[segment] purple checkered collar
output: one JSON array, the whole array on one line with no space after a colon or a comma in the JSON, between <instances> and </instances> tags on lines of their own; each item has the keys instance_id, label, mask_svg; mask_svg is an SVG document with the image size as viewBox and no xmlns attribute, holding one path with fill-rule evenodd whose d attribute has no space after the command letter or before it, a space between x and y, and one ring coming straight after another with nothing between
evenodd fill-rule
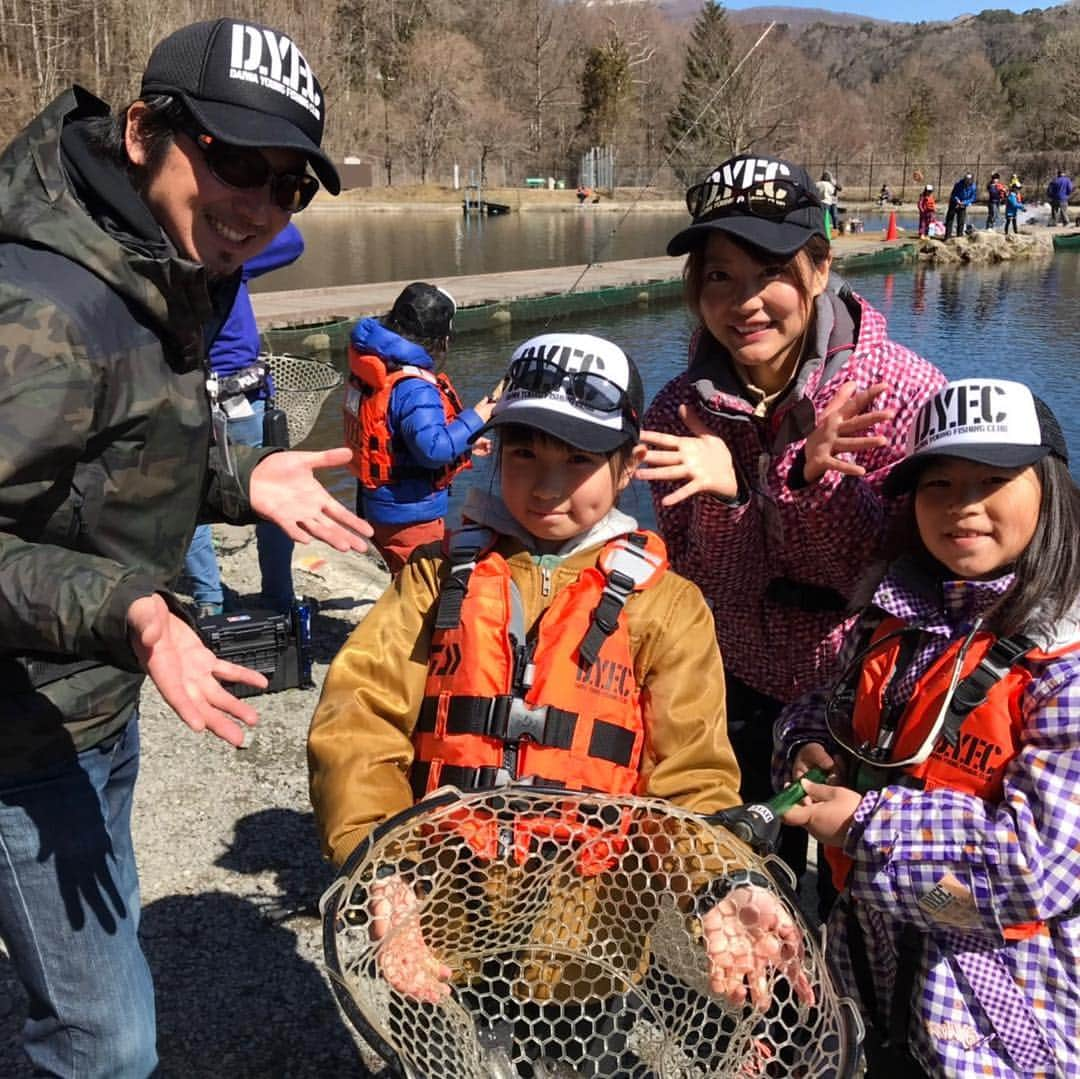
<instances>
[{"instance_id":1,"label":"purple checkered collar","mask_svg":"<svg viewBox=\"0 0 1080 1079\"><path fill-rule=\"evenodd\" d=\"M931 573L912 558L905 557L892 564L877 587L872 602L879 609L908 623L920 625L929 632L951 636L989 610L1012 585L1015 576L1011 573L987 580L944 579Z\"/></svg>"}]
</instances>

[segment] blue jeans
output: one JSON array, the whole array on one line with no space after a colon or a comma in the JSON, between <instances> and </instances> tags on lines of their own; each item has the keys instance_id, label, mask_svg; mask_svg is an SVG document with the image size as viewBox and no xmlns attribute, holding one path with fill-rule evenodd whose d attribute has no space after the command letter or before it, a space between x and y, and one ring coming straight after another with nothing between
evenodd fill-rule
<instances>
[{"instance_id":1,"label":"blue jeans","mask_svg":"<svg viewBox=\"0 0 1080 1079\"><path fill-rule=\"evenodd\" d=\"M148 1077L157 1064L155 1007L151 975L137 936L140 914L139 886L130 829L131 807L140 754L137 712L120 735L71 759L33 773L0 776L0 931L20 979L29 996L29 1012L23 1032L24 1048L38 1073L91 1079L105 1076Z\"/></svg>"},{"instance_id":2,"label":"blue jeans","mask_svg":"<svg viewBox=\"0 0 1080 1079\"><path fill-rule=\"evenodd\" d=\"M265 521L256 525L256 540L261 577L261 592L266 603L273 609L284 613L290 610L294 599L291 565L294 544L278 526ZM213 546L210 525L200 525L196 529L185 559L185 572L191 582L193 598L197 606L222 606L224 598L220 572ZM238 445L262 446L265 400L252 401L253 415L229 420L228 437Z\"/></svg>"}]
</instances>

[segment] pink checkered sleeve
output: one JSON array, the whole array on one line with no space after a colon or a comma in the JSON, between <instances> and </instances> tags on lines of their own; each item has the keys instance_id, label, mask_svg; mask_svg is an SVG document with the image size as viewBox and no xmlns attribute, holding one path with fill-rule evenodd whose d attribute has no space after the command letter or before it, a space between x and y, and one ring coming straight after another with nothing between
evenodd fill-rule
<instances>
[{"instance_id":1,"label":"pink checkered sleeve","mask_svg":"<svg viewBox=\"0 0 1080 1079\"><path fill-rule=\"evenodd\" d=\"M867 318L859 348L873 349L874 363L846 367L813 394L823 402L817 410L822 412L846 383L853 383L860 392L879 382L889 387L874 400L872 410L892 410L896 415L866 433L886 436L886 444L850 456L866 470L864 475L855 477L833 470L808 486L791 488L791 500L799 533L794 539L804 549L806 561L824 578L836 582L849 582L852 565L864 565L872 559L896 504L883 499L881 487L892 466L905 457L908 432L921 405L946 381L941 372L909 350L884 336L884 320Z\"/></svg>"}]
</instances>

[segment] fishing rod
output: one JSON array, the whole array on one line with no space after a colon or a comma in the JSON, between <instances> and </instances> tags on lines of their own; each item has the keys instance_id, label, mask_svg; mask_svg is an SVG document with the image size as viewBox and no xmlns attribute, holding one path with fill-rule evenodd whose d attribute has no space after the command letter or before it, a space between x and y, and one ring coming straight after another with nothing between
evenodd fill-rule
<instances>
[{"instance_id":1,"label":"fishing rod","mask_svg":"<svg viewBox=\"0 0 1080 1079\"><path fill-rule=\"evenodd\" d=\"M664 158L655 168L644 186L616 222L601 245L600 251L585 265L576 279L561 295L569 295L574 292L591 269L601 261L601 257L627 218L634 210L661 171L667 166L686 140L698 126L750 58L758 49L777 24L773 19L719 85L693 120ZM550 325L553 316L549 316L545 326Z\"/></svg>"}]
</instances>

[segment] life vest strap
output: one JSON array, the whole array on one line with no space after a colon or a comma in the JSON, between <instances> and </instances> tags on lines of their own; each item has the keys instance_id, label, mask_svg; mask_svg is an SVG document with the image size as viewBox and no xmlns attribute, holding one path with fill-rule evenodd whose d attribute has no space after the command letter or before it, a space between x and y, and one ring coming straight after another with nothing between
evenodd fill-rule
<instances>
[{"instance_id":1,"label":"life vest strap","mask_svg":"<svg viewBox=\"0 0 1080 1079\"><path fill-rule=\"evenodd\" d=\"M501 695L493 698L460 696L451 697L447 706L446 731L448 735L479 735L494 738L502 742L517 742L527 738L540 745L566 750L571 748L578 718L577 714L549 706L530 707L518 697ZM439 698L427 697L422 704L416 728L419 733L433 733L436 728Z\"/></svg>"},{"instance_id":2,"label":"life vest strap","mask_svg":"<svg viewBox=\"0 0 1080 1079\"><path fill-rule=\"evenodd\" d=\"M439 775L439 786L453 786L464 791L491 789L510 785L543 789L567 790L565 782L534 775L515 777L505 768L489 766L485 767L475 767L441 764ZM410 770L410 781L415 798L418 802L426 796L429 777L434 762L416 761ZM582 792L598 794L606 793L596 788L582 787Z\"/></svg>"},{"instance_id":3,"label":"life vest strap","mask_svg":"<svg viewBox=\"0 0 1080 1079\"><path fill-rule=\"evenodd\" d=\"M441 590L434 627L436 631L456 629L460 624L462 607L467 593L469 581L480 556L494 544L496 534L490 529L479 526L466 526L455 531L449 538L448 560L450 572Z\"/></svg>"},{"instance_id":4,"label":"life vest strap","mask_svg":"<svg viewBox=\"0 0 1080 1079\"><path fill-rule=\"evenodd\" d=\"M529 707L519 698L504 696L492 698L458 696L450 698L447 708L446 735L475 735L489 737L508 744L514 744L526 739L538 745L565 750L571 749L578 720L577 714L549 706ZM589 740L588 756L608 761L620 767L629 767L634 755L635 731L601 720L595 720ZM415 730L419 733L435 733L439 700L429 696L423 701Z\"/></svg>"},{"instance_id":5,"label":"life vest strap","mask_svg":"<svg viewBox=\"0 0 1080 1079\"><path fill-rule=\"evenodd\" d=\"M1036 647L1035 642L1020 634L996 639L974 670L956 686L942 729L942 736L952 748L957 745L960 729L966 717L984 702L993 686L1008 674L1012 666L1025 654Z\"/></svg>"},{"instance_id":6,"label":"life vest strap","mask_svg":"<svg viewBox=\"0 0 1080 1079\"><path fill-rule=\"evenodd\" d=\"M514 780L505 769L493 767L467 767L442 764L438 780L440 786L453 786L464 791L487 789L508 785ZM426 796L430 772L435 762L425 761L416 761L410 770L410 781L415 798L418 802Z\"/></svg>"},{"instance_id":7,"label":"life vest strap","mask_svg":"<svg viewBox=\"0 0 1080 1079\"><path fill-rule=\"evenodd\" d=\"M664 562L646 550L647 535L636 531L614 542L604 551L598 564L605 577L605 585L600 598L593 612L589 628L579 647L580 660L586 670L591 668L596 662L604 642L617 628L620 614L630 595L648 585L664 568Z\"/></svg>"}]
</instances>

